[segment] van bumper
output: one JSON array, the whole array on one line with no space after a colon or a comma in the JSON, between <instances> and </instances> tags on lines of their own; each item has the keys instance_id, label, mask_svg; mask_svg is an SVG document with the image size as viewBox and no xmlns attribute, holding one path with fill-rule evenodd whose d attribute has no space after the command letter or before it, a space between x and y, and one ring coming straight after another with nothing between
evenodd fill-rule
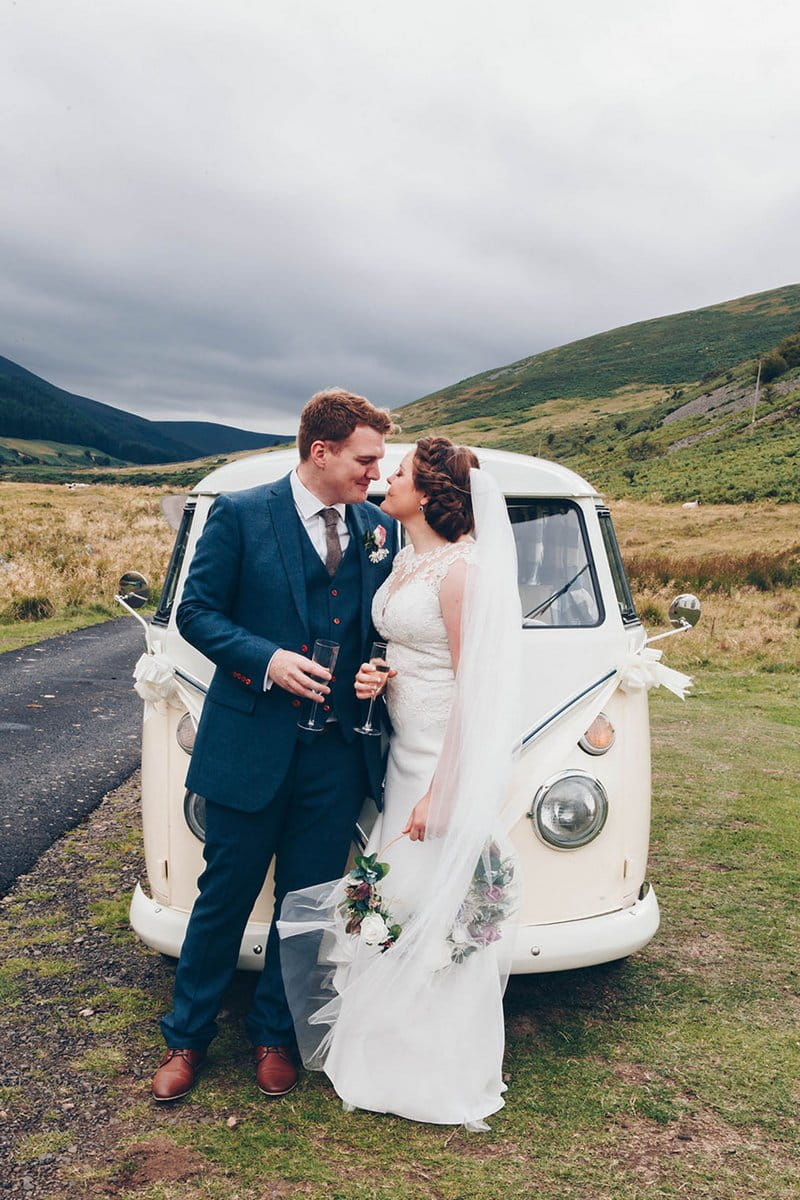
<instances>
[{"instance_id":1,"label":"van bumper","mask_svg":"<svg viewBox=\"0 0 800 1200\"><path fill-rule=\"evenodd\" d=\"M657 932L660 919L658 903L653 889L648 886L646 895L628 908L580 920L536 926L516 926L513 941L511 970L513 974L545 973L586 967L621 959L643 948ZM135 933L147 946L172 957L178 957L185 935L190 913L162 905L148 897L138 882L130 904L130 923ZM248 923L241 943L237 969L258 971L263 968L267 929L263 923Z\"/></svg>"},{"instance_id":2,"label":"van bumper","mask_svg":"<svg viewBox=\"0 0 800 1200\"><path fill-rule=\"evenodd\" d=\"M178 958L184 939L190 914L185 911L168 907L157 902L146 895L138 882L130 903L129 917L131 926L139 938L149 947L171 957ZM263 969L267 930L264 923L248 923L241 944L237 968L243 970L259 971Z\"/></svg>"},{"instance_id":3,"label":"van bumper","mask_svg":"<svg viewBox=\"0 0 800 1200\"><path fill-rule=\"evenodd\" d=\"M659 906L653 888L645 884L645 895L629 907L605 914L567 922L539 925L517 926L514 932L511 972L515 974L544 973L588 967L621 959L642 949L656 933L660 920Z\"/></svg>"}]
</instances>

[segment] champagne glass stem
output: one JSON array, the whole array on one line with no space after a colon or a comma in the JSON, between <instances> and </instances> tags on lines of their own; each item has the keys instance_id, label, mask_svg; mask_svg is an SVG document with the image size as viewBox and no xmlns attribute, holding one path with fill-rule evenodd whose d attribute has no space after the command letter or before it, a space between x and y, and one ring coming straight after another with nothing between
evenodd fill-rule
<instances>
[{"instance_id":1,"label":"champagne glass stem","mask_svg":"<svg viewBox=\"0 0 800 1200\"><path fill-rule=\"evenodd\" d=\"M367 730L372 731L373 727L372 722L372 718L375 700L374 695L370 700L368 709L364 725L364 729Z\"/></svg>"}]
</instances>

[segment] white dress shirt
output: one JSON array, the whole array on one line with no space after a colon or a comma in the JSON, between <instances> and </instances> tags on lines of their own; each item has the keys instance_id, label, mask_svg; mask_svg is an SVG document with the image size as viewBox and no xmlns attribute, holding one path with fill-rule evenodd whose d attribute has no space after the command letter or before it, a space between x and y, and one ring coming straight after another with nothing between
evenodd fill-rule
<instances>
[{"instance_id":1,"label":"white dress shirt","mask_svg":"<svg viewBox=\"0 0 800 1200\"><path fill-rule=\"evenodd\" d=\"M349 542L349 532L345 519L346 505L342 503L327 505L309 491L298 477L297 472L293 471L290 477L290 484L295 505L301 521L315 549L324 563L326 559L326 531L324 518L321 514L323 509L329 507L335 508L339 516L338 530L342 553L346 552Z\"/></svg>"},{"instance_id":2,"label":"white dress shirt","mask_svg":"<svg viewBox=\"0 0 800 1200\"><path fill-rule=\"evenodd\" d=\"M327 551L325 521L321 511L328 507L335 508L339 516L338 532L343 555L348 548L350 536L345 519L346 504L342 503L327 505L319 500L302 482L294 469L290 476L290 484L297 513L308 537L323 563L326 561ZM269 677L269 668L272 661L271 657L265 674L263 690L269 690L273 682Z\"/></svg>"}]
</instances>

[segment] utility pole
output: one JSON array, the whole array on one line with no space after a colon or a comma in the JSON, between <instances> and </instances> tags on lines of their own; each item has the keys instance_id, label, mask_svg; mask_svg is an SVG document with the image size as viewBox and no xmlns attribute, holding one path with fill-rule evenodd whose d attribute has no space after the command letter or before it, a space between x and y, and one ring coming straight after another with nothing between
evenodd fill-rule
<instances>
[{"instance_id":1,"label":"utility pole","mask_svg":"<svg viewBox=\"0 0 800 1200\"><path fill-rule=\"evenodd\" d=\"M760 379L761 373L762 361L760 358L758 361L757 377L753 401L751 427L755 424L756 407L758 402L760 387Z\"/></svg>"}]
</instances>

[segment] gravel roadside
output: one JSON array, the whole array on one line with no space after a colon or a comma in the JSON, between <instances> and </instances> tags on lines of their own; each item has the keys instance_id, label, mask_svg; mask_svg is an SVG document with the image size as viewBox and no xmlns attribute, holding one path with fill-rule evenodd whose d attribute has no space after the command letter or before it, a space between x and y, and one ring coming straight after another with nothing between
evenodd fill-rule
<instances>
[{"instance_id":1,"label":"gravel roadside","mask_svg":"<svg viewBox=\"0 0 800 1200\"><path fill-rule=\"evenodd\" d=\"M136 880L143 876L139 814L138 773L108 795L88 818L49 849L0 902L0 1001L3 1013L0 1035L0 1195L41 1200L83 1200L148 1194L154 1186L178 1186L182 1197L198 1194L192 1181L214 1173L209 1161L191 1148L192 1123L213 1118L195 1105L155 1106L149 1098L149 1079L162 1051L157 1022L171 995L171 968L162 958L139 943L128 926L127 908ZM240 1024L254 980L238 977L227 1000L224 1071L233 1058L234 1081L244 1081L247 1046ZM235 1121L222 1106L214 1108L214 1122Z\"/></svg>"}]
</instances>

